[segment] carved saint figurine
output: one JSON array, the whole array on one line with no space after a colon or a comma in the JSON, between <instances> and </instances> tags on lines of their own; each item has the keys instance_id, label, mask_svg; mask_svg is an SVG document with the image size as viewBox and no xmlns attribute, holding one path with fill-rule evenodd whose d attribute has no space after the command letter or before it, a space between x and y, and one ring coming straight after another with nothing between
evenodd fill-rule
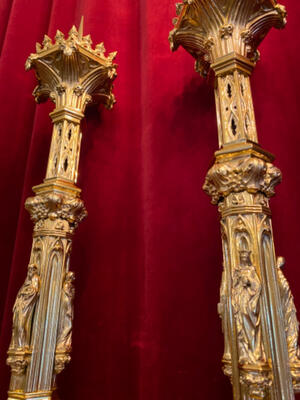
<instances>
[{"instance_id":1,"label":"carved saint figurine","mask_svg":"<svg viewBox=\"0 0 300 400\"><path fill-rule=\"evenodd\" d=\"M13 309L13 320L12 337L10 345L10 349L14 349L23 350L30 347L30 338L31 324L34 308L38 298L40 289L40 280L36 264L30 264L28 267L28 273L25 282L18 292Z\"/></svg>"},{"instance_id":2,"label":"carved saint figurine","mask_svg":"<svg viewBox=\"0 0 300 400\"><path fill-rule=\"evenodd\" d=\"M298 345L299 325L296 314L296 308L294 302L293 296L290 289L289 284L282 271L285 264L285 259L282 257L277 257L277 272L279 281L280 293L282 304L283 313L285 325L285 329L287 341L290 362L299 362L300 357Z\"/></svg>"},{"instance_id":3,"label":"carved saint figurine","mask_svg":"<svg viewBox=\"0 0 300 400\"><path fill-rule=\"evenodd\" d=\"M220 289L220 301L218 304L218 313L222 321L222 329L224 337L224 350L223 359L225 360L229 360L231 359L230 350L230 345L228 335L228 329L227 324L228 326L227 317L228 319L227 308L226 281L226 275L225 268L223 268L221 284Z\"/></svg>"},{"instance_id":4,"label":"carved saint figurine","mask_svg":"<svg viewBox=\"0 0 300 400\"><path fill-rule=\"evenodd\" d=\"M60 312L60 316L58 330L57 351L71 352L72 320L73 322L73 301L75 292L73 282L75 277L73 272L67 272L65 278L62 289L61 305Z\"/></svg>"},{"instance_id":5,"label":"carved saint figurine","mask_svg":"<svg viewBox=\"0 0 300 400\"><path fill-rule=\"evenodd\" d=\"M236 323L240 364L254 364L258 361L264 361L264 354L262 346L259 301L261 290L261 283L257 274L255 268L252 264L250 257L251 252L247 250L239 250L239 266L234 272L233 278L232 299L233 309Z\"/></svg>"}]
</instances>

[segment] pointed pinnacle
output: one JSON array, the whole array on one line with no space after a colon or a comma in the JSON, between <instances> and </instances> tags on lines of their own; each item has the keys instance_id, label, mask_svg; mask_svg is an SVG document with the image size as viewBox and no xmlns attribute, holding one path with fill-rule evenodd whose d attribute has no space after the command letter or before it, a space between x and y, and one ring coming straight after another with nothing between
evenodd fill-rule
<instances>
[{"instance_id":1,"label":"pointed pinnacle","mask_svg":"<svg viewBox=\"0 0 300 400\"><path fill-rule=\"evenodd\" d=\"M36 45L36 53L39 53L42 49L42 48L41 44L37 42Z\"/></svg>"},{"instance_id":2,"label":"pointed pinnacle","mask_svg":"<svg viewBox=\"0 0 300 400\"><path fill-rule=\"evenodd\" d=\"M69 36L76 35L74 36L78 36L78 32L76 27L77 26L73 25L69 32Z\"/></svg>"},{"instance_id":3,"label":"pointed pinnacle","mask_svg":"<svg viewBox=\"0 0 300 400\"><path fill-rule=\"evenodd\" d=\"M49 36L45 34L44 37L42 44L46 50L50 45L52 45L52 41L50 37Z\"/></svg>"},{"instance_id":4,"label":"pointed pinnacle","mask_svg":"<svg viewBox=\"0 0 300 400\"><path fill-rule=\"evenodd\" d=\"M81 41L83 37L83 30L84 20L84 16L82 16L80 22L78 33L79 33L79 40Z\"/></svg>"},{"instance_id":5,"label":"pointed pinnacle","mask_svg":"<svg viewBox=\"0 0 300 400\"><path fill-rule=\"evenodd\" d=\"M58 42L64 39L64 34L59 30L57 30L55 37L56 42Z\"/></svg>"},{"instance_id":6,"label":"pointed pinnacle","mask_svg":"<svg viewBox=\"0 0 300 400\"><path fill-rule=\"evenodd\" d=\"M105 51L106 51L104 45L104 44L102 41L101 43L96 45L95 50L97 54L104 55Z\"/></svg>"},{"instance_id":7,"label":"pointed pinnacle","mask_svg":"<svg viewBox=\"0 0 300 400\"><path fill-rule=\"evenodd\" d=\"M89 34L85 36L83 36L82 41L84 41L86 43L90 44L91 46L92 42L90 34Z\"/></svg>"},{"instance_id":8,"label":"pointed pinnacle","mask_svg":"<svg viewBox=\"0 0 300 400\"><path fill-rule=\"evenodd\" d=\"M116 51L109 53L109 54L107 58L111 61L113 61L115 58L117 54L117 51Z\"/></svg>"}]
</instances>

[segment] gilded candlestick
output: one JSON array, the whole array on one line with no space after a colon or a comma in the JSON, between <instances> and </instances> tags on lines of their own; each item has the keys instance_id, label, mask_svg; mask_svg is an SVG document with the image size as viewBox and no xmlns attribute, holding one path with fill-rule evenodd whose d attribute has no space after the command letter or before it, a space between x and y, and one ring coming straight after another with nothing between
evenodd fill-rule
<instances>
[{"instance_id":1,"label":"gilded candlestick","mask_svg":"<svg viewBox=\"0 0 300 400\"><path fill-rule=\"evenodd\" d=\"M217 205L220 213L223 250L223 270L218 311L221 318L224 337L223 371L232 381L234 400L262 399L283 400L294 400L294 390L299 391L300 369L298 342L298 323L292 295L287 281L282 272L283 258L276 259L269 204L269 198L274 195L274 188L281 180L281 173L272 163L274 157L268 152L261 148L258 142L250 84L250 75L259 57L257 47L272 27L282 29L286 22L286 12L284 7L271 0L256 1L250 0L187 0L176 5L177 15L174 21L175 26L169 37L173 52L181 45L196 59L195 68L204 77L213 69L215 76L215 92L219 145L219 149L215 154L214 164L208 171L203 188L212 199L212 203Z\"/></svg>"},{"instance_id":2,"label":"gilded candlestick","mask_svg":"<svg viewBox=\"0 0 300 400\"><path fill-rule=\"evenodd\" d=\"M87 214L83 202L80 198L80 189L76 186L80 149L81 135L80 122L84 116L86 105L92 102L101 102L108 108L112 107L115 101L112 93L113 81L116 76L116 66L113 62L117 52L105 56L105 49L102 42L93 49L90 35L83 36L82 23L78 32L74 25L65 39L63 32L57 31L54 42L45 34L42 45L37 42L35 54L31 54L26 62L26 70L35 69L38 84L33 93L35 100L39 103L50 98L55 104L55 109L50 114L53 124L52 139L48 161L46 176L43 183L33 188L35 196L27 199L25 205L34 223L33 242L26 280L18 293L13 310L13 327L7 362L11 368L11 378L8 396L8 400L25 399L51 400L56 384L56 375L62 371L70 360L73 312L74 284L74 273L69 270L69 262L73 234L79 223Z\"/></svg>"}]
</instances>

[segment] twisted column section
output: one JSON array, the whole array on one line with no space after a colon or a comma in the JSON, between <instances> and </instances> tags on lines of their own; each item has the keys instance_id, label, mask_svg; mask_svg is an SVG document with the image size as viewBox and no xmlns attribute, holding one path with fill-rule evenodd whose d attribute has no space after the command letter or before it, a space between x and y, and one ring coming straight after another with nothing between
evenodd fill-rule
<instances>
[{"instance_id":1,"label":"twisted column section","mask_svg":"<svg viewBox=\"0 0 300 400\"><path fill-rule=\"evenodd\" d=\"M115 101L112 93L113 81L116 76L116 66L113 62L116 52L105 55L105 49L102 43L93 48L90 35L82 36L82 24L79 31L73 26L67 38L58 30L54 42L46 35L41 46L38 42L35 54L31 54L25 63L26 70L34 69L39 83L33 93L35 100L39 103L50 98L55 104L55 110L50 113L53 123L52 139L46 175L43 183L33 188L36 195L27 199L25 205L34 224L33 241L27 276L17 295L13 310L13 327L7 362L11 369L11 378L8 396L8 400L25 399L51 400L56 384L56 375L61 372L70 361L72 330L74 287L74 273L70 271L69 264L73 235L78 225L88 214L80 197L80 189L76 186L81 140L80 122L83 117L86 106L92 102L101 102L108 108L112 107Z\"/></svg>"},{"instance_id":2,"label":"twisted column section","mask_svg":"<svg viewBox=\"0 0 300 400\"><path fill-rule=\"evenodd\" d=\"M234 400L262 399L283 400L294 400L294 391L300 391L300 364L298 342L298 323L292 294L282 271L283 257L276 258L273 238L269 198L274 195L274 188L281 180L281 172L272 164L274 156L259 147L250 84L250 75L259 57L258 46L272 27L283 28L286 22L285 8L272 0L255 1L251 0L186 0L176 5L177 16L174 20L175 27L170 33L169 40L173 51L182 46L196 59L195 68L204 78L212 70L215 76L215 91L219 144L219 149L215 154L215 162L207 174L203 188L218 207L221 219L221 231L223 247L223 270L218 308L224 334L223 370L232 382Z\"/></svg>"}]
</instances>

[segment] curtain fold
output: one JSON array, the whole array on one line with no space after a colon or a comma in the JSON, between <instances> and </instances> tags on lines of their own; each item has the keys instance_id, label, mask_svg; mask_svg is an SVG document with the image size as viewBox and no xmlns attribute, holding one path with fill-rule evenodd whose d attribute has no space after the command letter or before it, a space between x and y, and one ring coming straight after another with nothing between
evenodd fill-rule
<instances>
[{"instance_id":1,"label":"curtain fold","mask_svg":"<svg viewBox=\"0 0 300 400\"><path fill-rule=\"evenodd\" d=\"M204 80L193 71L193 59L181 49L172 55L167 39L176 10L172 1L146 0L121 0L117 2L89 0L25 0L3 0L0 6L0 111L1 115L0 156L1 185L0 208L2 212L0 303L0 399L6 399L10 369L4 364L11 333L12 307L18 290L25 278L30 251L33 224L24 208L24 200L32 194L31 187L42 182L45 174L52 129L49 113L53 108L51 102L36 106L31 94L37 81L32 72L24 72L25 59L35 50L35 42L41 42L45 33L53 38L57 28L66 34L74 23L78 26L82 14L85 19L84 34L90 33L94 44L103 41L108 52L117 50L118 75L114 90L117 102L111 112L101 108L89 108L82 125L83 133L78 183L89 214L79 227L74 237L71 268L76 273L76 291L72 362L58 378L59 395L62 400L92 398L104 400L161 400L232 399L231 386L221 370L223 340L217 308L222 267L221 245L217 210L202 190L205 175L217 146L217 130L212 83ZM287 27L282 31L272 30L261 46L261 58L252 77L252 86L260 145L277 155L276 165L283 171L283 180L271 205L274 215L274 232L277 255L285 256L287 262L286 273L294 293L296 306L300 309L300 274L298 266L298 229L300 217L298 212L299 104L300 77L298 71L299 60L298 19L300 3L295 0L285 0L289 15Z\"/></svg>"}]
</instances>

